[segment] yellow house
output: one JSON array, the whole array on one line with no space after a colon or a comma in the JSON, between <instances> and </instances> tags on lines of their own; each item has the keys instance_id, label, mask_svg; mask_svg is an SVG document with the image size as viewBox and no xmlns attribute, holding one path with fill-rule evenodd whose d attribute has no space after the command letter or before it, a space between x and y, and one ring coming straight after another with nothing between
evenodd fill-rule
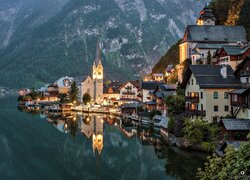
<instances>
[{"instance_id":1,"label":"yellow house","mask_svg":"<svg viewBox=\"0 0 250 180\"><path fill-rule=\"evenodd\" d=\"M236 78L233 74L233 69L229 66L222 66L200 65L189 65L184 77L183 81L181 85L185 89L186 103L186 112L190 113L191 117L193 118L204 117L207 121L212 122L217 122L222 117L232 114L231 109L229 92L235 89L241 88L241 84L240 80Z\"/></svg>"}]
</instances>

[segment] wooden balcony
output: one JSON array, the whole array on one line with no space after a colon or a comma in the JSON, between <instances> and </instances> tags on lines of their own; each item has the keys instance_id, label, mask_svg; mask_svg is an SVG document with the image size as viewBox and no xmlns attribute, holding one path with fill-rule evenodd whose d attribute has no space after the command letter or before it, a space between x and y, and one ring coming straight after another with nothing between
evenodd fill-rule
<instances>
[{"instance_id":1,"label":"wooden balcony","mask_svg":"<svg viewBox=\"0 0 250 180\"><path fill-rule=\"evenodd\" d=\"M195 103L199 103L199 97L186 96L185 98L186 102Z\"/></svg>"},{"instance_id":2,"label":"wooden balcony","mask_svg":"<svg viewBox=\"0 0 250 180\"><path fill-rule=\"evenodd\" d=\"M189 109L187 108L184 110L192 115L205 116L206 116L206 111L204 111L193 109Z\"/></svg>"},{"instance_id":3,"label":"wooden balcony","mask_svg":"<svg viewBox=\"0 0 250 180\"><path fill-rule=\"evenodd\" d=\"M231 106L237 107L241 107L246 108L248 107L248 104L244 102L238 101L231 101Z\"/></svg>"},{"instance_id":4,"label":"wooden balcony","mask_svg":"<svg viewBox=\"0 0 250 180\"><path fill-rule=\"evenodd\" d=\"M242 88L247 88L245 89L250 88L250 83L242 83Z\"/></svg>"}]
</instances>

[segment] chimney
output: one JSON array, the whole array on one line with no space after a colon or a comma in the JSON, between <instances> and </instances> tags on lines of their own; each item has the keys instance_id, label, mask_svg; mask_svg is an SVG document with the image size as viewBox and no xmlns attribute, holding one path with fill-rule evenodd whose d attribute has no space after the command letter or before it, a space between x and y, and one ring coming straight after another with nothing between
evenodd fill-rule
<instances>
[{"instance_id":1,"label":"chimney","mask_svg":"<svg viewBox=\"0 0 250 180\"><path fill-rule=\"evenodd\" d=\"M227 65L221 65L221 67L220 72L223 78L227 78Z\"/></svg>"}]
</instances>

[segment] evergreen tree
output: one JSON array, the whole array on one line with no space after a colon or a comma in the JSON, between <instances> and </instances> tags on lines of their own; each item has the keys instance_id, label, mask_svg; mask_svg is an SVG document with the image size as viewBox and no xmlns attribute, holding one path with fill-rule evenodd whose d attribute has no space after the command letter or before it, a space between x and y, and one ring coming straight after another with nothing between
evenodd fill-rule
<instances>
[{"instance_id":1,"label":"evergreen tree","mask_svg":"<svg viewBox=\"0 0 250 180\"><path fill-rule=\"evenodd\" d=\"M74 103L72 102L78 102L77 95L79 90L78 89L76 85L76 84L75 80L71 85L70 94L70 102Z\"/></svg>"},{"instance_id":2,"label":"evergreen tree","mask_svg":"<svg viewBox=\"0 0 250 180\"><path fill-rule=\"evenodd\" d=\"M91 96L87 93L85 93L82 98L82 100L85 105L89 102L91 101Z\"/></svg>"}]
</instances>

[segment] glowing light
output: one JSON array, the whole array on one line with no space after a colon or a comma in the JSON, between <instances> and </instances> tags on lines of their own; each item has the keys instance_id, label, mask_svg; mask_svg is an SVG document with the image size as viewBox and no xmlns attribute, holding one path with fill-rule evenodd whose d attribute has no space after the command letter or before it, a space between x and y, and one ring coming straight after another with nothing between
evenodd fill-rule
<instances>
[{"instance_id":1,"label":"glowing light","mask_svg":"<svg viewBox=\"0 0 250 180\"><path fill-rule=\"evenodd\" d=\"M103 123L104 122L102 118L101 123Z\"/></svg>"}]
</instances>

